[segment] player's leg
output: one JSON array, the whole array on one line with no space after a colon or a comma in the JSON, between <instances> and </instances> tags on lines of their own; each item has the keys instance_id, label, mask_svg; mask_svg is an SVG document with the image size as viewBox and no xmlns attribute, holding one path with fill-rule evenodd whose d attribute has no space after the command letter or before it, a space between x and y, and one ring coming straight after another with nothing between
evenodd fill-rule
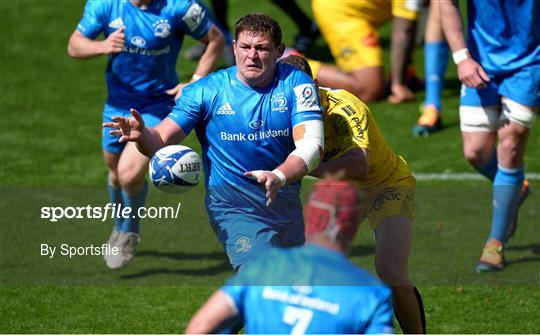
<instances>
[{"instance_id":1,"label":"player's leg","mask_svg":"<svg viewBox=\"0 0 540 335\"><path fill-rule=\"evenodd\" d=\"M296 1L284 0L272 0L273 3L281 8L284 12L288 14L293 21L297 26L299 33L295 37L294 48L304 53L308 51L314 43L316 39L320 34L316 24L311 20L297 4Z\"/></svg>"},{"instance_id":2,"label":"player's leg","mask_svg":"<svg viewBox=\"0 0 540 335\"><path fill-rule=\"evenodd\" d=\"M355 6L350 2L339 3L324 1L313 1L312 6L313 14L324 38L327 43L336 62L338 67L310 61L314 76L321 86L344 89L354 94L365 102L379 100L385 96L385 82L383 73L382 52L379 42L379 35L374 25L361 17L352 15L350 6Z\"/></svg>"},{"instance_id":3,"label":"player's leg","mask_svg":"<svg viewBox=\"0 0 540 335\"><path fill-rule=\"evenodd\" d=\"M478 272L501 270L504 265L504 257L503 248L510 227L515 230L518 207L524 199L521 199L524 182L524 155L528 137L536 116L535 108L521 104L503 97L502 101L503 113L501 117L501 126L498 131L499 143L497 147L498 161L498 169L494 179L493 196L493 202L491 230L482 255L477 267Z\"/></svg>"},{"instance_id":4,"label":"player's leg","mask_svg":"<svg viewBox=\"0 0 540 335\"><path fill-rule=\"evenodd\" d=\"M419 292L410 281L408 273L407 264L410 252L412 237L412 218L404 216L393 216L382 219L377 226L375 231L376 239L375 266L379 277L385 282L392 287L394 299L394 310L399 323L404 333L409 334L416 334L425 333L426 329L423 305Z\"/></svg>"},{"instance_id":5,"label":"player's leg","mask_svg":"<svg viewBox=\"0 0 540 335\"><path fill-rule=\"evenodd\" d=\"M109 134L109 129L103 129L102 134L102 146L103 158L108 170L107 186L108 190L109 202L117 207L125 205L119 179L118 176L118 163L125 144L118 142L118 138ZM114 247L122 230L124 221L122 218L116 217L114 227L108 239L107 243ZM102 122L107 122L112 121L112 116L118 115L122 115L122 109L106 104L104 109ZM108 255L104 256L107 266L113 268L117 267L110 262L113 261L114 255Z\"/></svg>"},{"instance_id":6,"label":"player's leg","mask_svg":"<svg viewBox=\"0 0 540 335\"><path fill-rule=\"evenodd\" d=\"M428 136L429 134L438 130L442 127L441 102L441 95L444 83L444 76L447 67L449 56L449 47L443 36L439 11L439 5L437 1L432 1L430 4L425 33L424 57L425 67L425 75L426 95L425 100L421 107L421 111L422 115L413 129L414 136Z\"/></svg>"}]
</instances>

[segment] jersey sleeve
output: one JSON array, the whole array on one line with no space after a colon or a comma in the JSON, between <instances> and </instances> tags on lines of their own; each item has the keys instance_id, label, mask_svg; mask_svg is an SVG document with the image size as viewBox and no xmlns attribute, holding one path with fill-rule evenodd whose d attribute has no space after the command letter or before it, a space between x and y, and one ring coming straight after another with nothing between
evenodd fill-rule
<instances>
[{"instance_id":1,"label":"jersey sleeve","mask_svg":"<svg viewBox=\"0 0 540 335\"><path fill-rule=\"evenodd\" d=\"M171 112L168 116L172 120L179 125L186 135L202 120L204 111L203 94L203 89L201 83L204 80L200 80L197 82L184 87L181 96L177 101Z\"/></svg>"},{"instance_id":2,"label":"jersey sleeve","mask_svg":"<svg viewBox=\"0 0 540 335\"><path fill-rule=\"evenodd\" d=\"M393 320L392 299L391 290L385 286L377 297L378 300L374 310L370 321L367 325L365 332L367 334L394 334Z\"/></svg>"},{"instance_id":3,"label":"jersey sleeve","mask_svg":"<svg viewBox=\"0 0 540 335\"><path fill-rule=\"evenodd\" d=\"M106 9L110 2L106 1L98 0L88 0L85 7L83 16L81 20L77 26L77 30L86 37L90 39L95 39L99 34L105 30L105 26L106 22L105 17Z\"/></svg>"},{"instance_id":4,"label":"jersey sleeve","mask_svg":"<svg viewBox=\"0 0 540 335\"><path fill-rule=\"evenodd\" d=\"M293 127L298 124L305 121L318 120L322 121L323 120L321 103L317 88L311 78L302 71L294 69L289 76L293 90L292 95L292 110L291 114L292 124Z\"/></svg>"},{"instance_id":5,"label":"jersey sleeve","mask_svg":"<svg viewBox=\"0 0 540 335\"><path fill-rule=\"evenodd\" d=\"M354 147L370 150L369 131L368 112L369 110L367 106L361 105L346 101L343 101L335 106L332 112L334 118L339 115L339 122L336 123L343 125L346 124L349 129L349 133L351 134L352 142L351 148L347 148L348 151Z\"/></svg>"},{"instance_id":6,"label":"jersey sleeve","mask_svg":"<svg viewBox=\"0 0 540 335\"><path fill-rule=\"evenodd\" d=\"M186 33L194 38L199 40L205 36L209 32L213 22L207 9L201 4L196 1L189 1L187 8L179 13L178 14L180 17L180 24L184 29Z\"/></svg>"}]
</instances>

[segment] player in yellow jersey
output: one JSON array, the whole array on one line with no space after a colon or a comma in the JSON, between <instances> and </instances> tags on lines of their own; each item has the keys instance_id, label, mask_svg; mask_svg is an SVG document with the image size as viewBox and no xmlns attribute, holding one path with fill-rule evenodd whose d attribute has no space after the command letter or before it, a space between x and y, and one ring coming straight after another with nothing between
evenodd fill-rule
<instances>
[{"instance_id":1,"label":"player in yellow jersey","mask_svg":"<svg viewBox=\"0 0 540 335\"><path fill-rule=\"evenodd\" d=\"M408 277L407 263L411 245L414 198L416 181L404 159L393 152L378 127L368 107L352 94L344 90L333 90L319 87L319 93L324 111L324 151L323 162L310 174L317 177L322 177L327 173L335 173L343 169L346 179L357 180L362 201L361 216L369 220L376 239L375 264L379 277L392 287L394 296L394 308L397 318L404 333L425 333L425 320L421 296ZM304 57L290 56L280 61L299 68L308 74L312 75L310 67Z\"/></svg>"},{"instance_id":2,"label":"player in yellow jersey","mask_svg":"<svg viewBox=\"0 0 540 335\"><path fill-rule=\"evenodd\" d=\"M350 0L344 1L312 0L312 12L322 34L329 47L338 67L310 60L310 64L315 78L317 78L322 86L346 89L364 101L378 100L384 97L385 91L385 84L382 53L377 29L385 23L392 21L391 60L391 94L388 101L396 103L413 99L414 95L406 84L407 69L413 49L419 0Z\"/></svg>"}]
</instances>

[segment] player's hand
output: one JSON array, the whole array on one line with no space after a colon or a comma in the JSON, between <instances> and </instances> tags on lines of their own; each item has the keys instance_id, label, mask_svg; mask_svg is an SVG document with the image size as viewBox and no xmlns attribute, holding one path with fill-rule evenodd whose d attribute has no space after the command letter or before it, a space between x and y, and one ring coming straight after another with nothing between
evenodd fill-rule
<instances>
[{"instance_id":1,"label":"player's hand","mask_svg":"<svg viewBox=\"0 0 540 335\"><path fill-rule=\"evenodd\" d=\"M102 41L102 49L103 47L102 54L116 54L121 52L124 46L125 40L125 32L124 34L125 27L122 27L110 34L106 39Z\"/></svg>"},{"instance_id":2,"label":"player's hand","mask_svg":"<svg viewBox=\"0 0 540 335\"><path fill-rule=\"evenodd\" d=\"M122 143L128 141L134 142L138 141L141 137L142 132L145 126L144 121L141 116L133 107L130 111L133 117L124 117L118 116L112 117L113 122L107 122L103 123L103 127L113 128L115 129L108 131L111 135L119 137L119 142Z\"/></svg>"},{"instance_id":3,"label":"player's hand","mask_svg":"<svg viewBox=\"0 0 540 335\"><path fill-rule=\"evenodd\" d=\"M270 171L260 170L256 170L243 173L246 176L255 179L260 184L264 184L266 189L266 197L267 199L266 206L270 206L274 199L276 198L278 191L282 186L280 178L277 175Z\"/></svg>"},{"instance_id":4,"label":"player's hand","mask_svg":"<svg viewBox=\"0 0 540 335\"><path fill-rule=\"evenodd\" d=\"M490 81L490 79L484 70L481 65L471 58L461 61L457 66L458 70L458 79L464 84L469 87L476 88L483 88L488 87L486 83Z\"/></svg>"},{"instance_id":5,"label":"player's hand","mask_svg":"<svg viewBox=\"0 0 540 335\"><path fill-rule=\"evenodd\" d=\"M395 83L397 84L392 84L391 89L391 93L388 98L388 102L394 104L398 104L403 102L410 101L415 99L414 93L405 85Z\"/></svg>"},{"instance_id":6,"label":"player's hand","mask_svg":"<svg viewBox=\"0 0 540 335\"><path fill-rule=\"evenodd\" d=\"M184 87L188 85L190 83L181 83L179 84L173 88L166 91L167 94L170 95L174 95L174 99L175 101L182 95L182 91Z\"/></svg>"}]
</instances>

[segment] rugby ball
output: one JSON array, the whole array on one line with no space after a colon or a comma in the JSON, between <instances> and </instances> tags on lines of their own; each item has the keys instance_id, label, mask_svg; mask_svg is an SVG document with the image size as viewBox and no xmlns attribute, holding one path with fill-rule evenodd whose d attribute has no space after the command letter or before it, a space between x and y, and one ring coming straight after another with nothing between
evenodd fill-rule
<instances>
[{"instance_id":1,"label":"rugby ball","mask_svg":"<svg viewBox=\"0 0 540 335\"><path fill-rule=\"evenodd\" d=\"M197 185L202 177L202 162L198 154L188 147L180 145L172 145L163 148L156 152L150 161L149 166L149 173L152 183L160 190L169 193L182 193L188 191Z\"/></svg>"}]
</instances>

